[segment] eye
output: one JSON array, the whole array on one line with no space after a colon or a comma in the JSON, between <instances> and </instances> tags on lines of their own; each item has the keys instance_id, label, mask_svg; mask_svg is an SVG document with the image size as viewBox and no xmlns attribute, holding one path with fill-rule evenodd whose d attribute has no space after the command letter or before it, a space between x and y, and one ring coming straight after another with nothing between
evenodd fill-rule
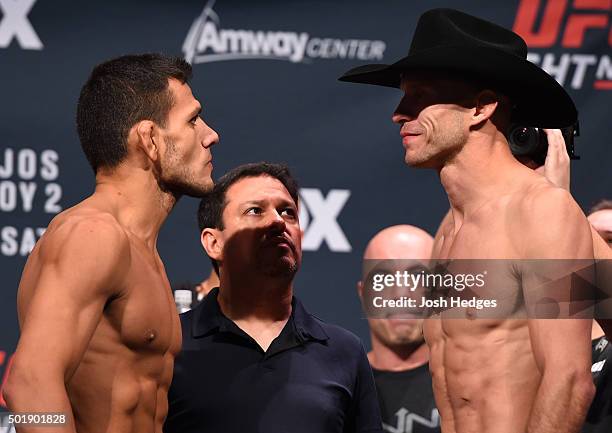
<instances>
[{"instance_id":1,"label":"eye","mask_svg":"<svg viewBox=\"0 0 612 433\"><path fill-rule=\"evenodd\" d=\"M297 217L296 210L290 207L288 207L283 209L282 208L281 214L284 216L288 216L293 219Z\"/></svg>"},{"instance_id":2,"label":"eye","mask_svg":"<svg viewBox=\"0 0 612 433\"><path fill-rule=\"evenodd\" d=\"M245 215L259 215L262 213L262 209L259 207L250 207L245 211Z\"/></svg>"},{"instance_id":3,"label":"eye","mask_svg":"<svg viewBox=\"0 0 612 433\"><path fill-rule=\"evenodd\" d=\"M193 117L188 121L191 123L195 125L196 124L198 119L199 119L199 115L197 115Z\"/></svg>"}]
</instances>

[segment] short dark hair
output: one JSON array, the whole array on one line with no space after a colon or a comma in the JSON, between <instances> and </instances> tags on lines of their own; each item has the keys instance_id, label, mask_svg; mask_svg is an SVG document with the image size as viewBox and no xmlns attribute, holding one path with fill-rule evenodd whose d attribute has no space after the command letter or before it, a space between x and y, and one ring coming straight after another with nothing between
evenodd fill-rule
<instances>
[{"instance_id":1,"label":"short dark hair","mask_svg":"<svg viewBox=\"0 0 612 433\"><path fill-rule=\"evenodd\" d=\"M185 84L191 77L192 72L191 65L181 58L167 56L160 54L143 54L139 55L126 55L107 61L96 66L81 91L78 103L76 120L78 133L82 147L89 162L95 172L101 167L113 168L121 162L127 154L126 140L129 130L136 123L142 120L150 120L165 128L168 113L174 102L171 92L168 87L168 79L173 78Z\"/></svg>"},{"instance_id":2,"label":"short dark hair","mask_svg":"<svg viewBox=\"0 0 612 433\"><path fill-rule=\"evenodd\" d=\"M607 199L603 199L599 201L591 208L589 215L602 210L612 210L612 200Z\"/></svg>"},{"instance_id":3,"label":"short dark hair","mask_svg":"<svg viewBox=\"0 0 612 433\"><path fill-rule=\"evenodd\" d=\"M200 232L206 228L215 228L221 230L225 229L222 217L223 212L227 204L226 197L227 190L235 183L244 178L248 178L264 176L268 176L278 180L283 184L289 193L297 208L299 201L298 185L296 181L292 176L287 166L283 164L279 164L264 162L260 162L241 165L229 171L220 178L215 184L212 190L204 195L200 202L198 212L198 220ZM211 259L214 269L219 273L218 265L215 260Z\"/></svg>"}]
</instances>

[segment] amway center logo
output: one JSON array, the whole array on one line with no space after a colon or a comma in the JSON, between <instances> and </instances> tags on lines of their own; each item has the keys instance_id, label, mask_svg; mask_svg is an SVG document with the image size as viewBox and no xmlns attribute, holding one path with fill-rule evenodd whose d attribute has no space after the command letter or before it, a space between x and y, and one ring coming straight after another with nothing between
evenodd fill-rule
<instances>
[{"instance_id":1,"label":"amway center logo","mask_svg":"<svg viewBox=\"0 0 612 433\"><path fill-rule=\"evenodd\" d=\"M194 64L230 60L259 59L285 60L295 63L308 62L316 58L333 59L382 60L386 44L380 40L343 39L312 37L306 32L271 31L235 29L221 29L219 17L212 8L216 0L209 0L201 13L194 21L183 44L183 52L187 61Z\"/></svg>"}]
</instances>

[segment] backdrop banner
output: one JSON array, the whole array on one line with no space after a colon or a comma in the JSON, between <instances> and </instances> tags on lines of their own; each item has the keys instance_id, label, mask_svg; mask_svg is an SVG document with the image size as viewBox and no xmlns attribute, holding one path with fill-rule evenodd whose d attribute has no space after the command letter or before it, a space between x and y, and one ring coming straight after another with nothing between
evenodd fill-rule
<instances>
[{"instance_id":1,"label":"backdrop banner","mask_svg":"<svg viewBox=\"0 0 612 433\"><path fill-rule=\"evenodd\" d=\"M19 337L15 295L27 255L54 215L80 201L94 190L94 177L79 145L74 118L78 95L94 64L127 53L158 52L183 56L194 65L193 92L203 105L203 117L221 136L220 144L214 147L215 178L239 164L263 160L288 163L301 186L304 259L294 287L308 309L321 318L352 330L369 345L367 324L357 296L356 285L361 273L361 255L368 240L382 228L396 224L414 224L433 234L449 206L435 171L409 168L404 163L399 127L390 120L402 93L397 89L341 83L336 79L349 68L367 63L391 63L407 53L418 16L433 7L454 7L518 31L529 44L529 59L552 75L567 89L578 106L581 130L575 149L582 159L572 162L572 192L586 213L595 201L612 195L610 108L612 104L612 38L608 0L525 0L503 1L465 0L307 1L185 0L177 2L153 1L0 0L0 217L0 381L4 376ZM211 266L199 243L195 199L183 197L161 231L158 245L171 282L198 282L208 275Z\"/></svg>"}]
</instances>

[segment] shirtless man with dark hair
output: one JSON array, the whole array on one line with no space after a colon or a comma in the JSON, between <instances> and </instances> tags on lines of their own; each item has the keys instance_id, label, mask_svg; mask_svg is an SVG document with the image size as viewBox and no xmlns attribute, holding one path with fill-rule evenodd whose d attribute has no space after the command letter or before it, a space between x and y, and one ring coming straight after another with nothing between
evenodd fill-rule
<instances>
[{"instance_id":1,"label":"shirtless man with dark hair","mask_svg":"<svg viewBox=\"0 0 612 433\"><path fill-rule=\"evenodd\" d=\"M16 413L57 413L65 415L67 422L61 425L17 425L18 432L128 433L161 432L167 409L167 391L172 378L174 358L181 347L181 329L167 277L156 246L158 231L182 194L201 196L213 187L210 147L218 142L218 134L202 121L200 103L195 99L187 82L192 68L181 59L149 54L120 57L97 66L84 86L79 101L77 123L82 146L96 175L95 191L90 197L55 217L33 250L24 269L18 292L18 310L21 334L8 380L3 393L10 410Z\"/></svg>"},{"instance_id":2,"label":"shirtless man with dark hair","mask_svg":"<svg viewBox=\"0 0 612 433\"><path fill-rule=\"evenodd\" d=\"M505 135L513 117L521 119L525 124L551 128L567 126L576 121L574 103L554 79L526 60L527 46L518 35L491 23L455 10L437 9L425 13L419 20L408 56L391 65L366 65L347 72L340 80L402 88L404 95L393 116L393 121L400 125L406 163L412 166L437 169L451 206L449 220L435 241L433 258L438 260L481 259L522 260L517 268L506 267L504 277L498 276L497 284L514 296L514 301L527 300L547 281L538 268L528 267L528 261L563 259L593 261L593 246L588 221L567 190L552 185L542 176L518 162L511 153ZM517 302L506 302L507 315L476 320L448 319L444 311L438 320L426 320L424 332L429 349L434 391L444 433L578 433L594 393L590 370L590 319L545 320L526 316L526 310Z\"/></svg>"}]
</instances>

